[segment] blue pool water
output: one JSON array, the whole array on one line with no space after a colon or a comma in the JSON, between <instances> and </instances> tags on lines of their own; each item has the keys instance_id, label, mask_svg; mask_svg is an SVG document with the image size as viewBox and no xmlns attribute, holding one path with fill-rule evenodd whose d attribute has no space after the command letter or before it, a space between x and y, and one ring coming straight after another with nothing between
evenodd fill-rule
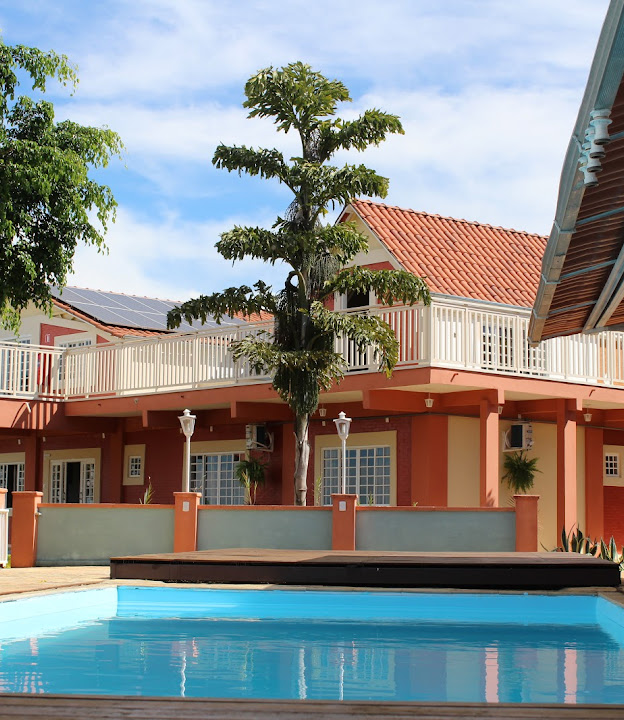
<instances>
[{"instance_id":1,"label":"blue pool water","mask_svg":"<svg viewBox=\"0 0 624 720\"><path fill-rule=\"evenodd\" d=\"M233 590L122 587L51 595L0 604L0 692L8 692L213 697L423 701L577 703L624 703L624 609L602 598L590 596L487 595L271 590Z\"/></svg>"}]
</instances>

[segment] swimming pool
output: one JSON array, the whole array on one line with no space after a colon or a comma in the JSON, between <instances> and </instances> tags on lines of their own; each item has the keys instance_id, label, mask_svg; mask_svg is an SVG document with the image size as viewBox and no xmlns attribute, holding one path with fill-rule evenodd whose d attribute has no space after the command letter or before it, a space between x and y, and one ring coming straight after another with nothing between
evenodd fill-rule
<instances>
[{"instance_id":1,"label":"swimming pool","mask_svg":"<svg viewBox=\"0 0 624 720\"><path fill-rule=\"evenodd\" d=\"M624 608L600 596L383 592L348 592L274 589L240 590L194 588L112 587L101 589L59 593L0 603L0 692L209 697L486 702L589 703L621 703L624 696Z\"/></svg>"}]
</instances>

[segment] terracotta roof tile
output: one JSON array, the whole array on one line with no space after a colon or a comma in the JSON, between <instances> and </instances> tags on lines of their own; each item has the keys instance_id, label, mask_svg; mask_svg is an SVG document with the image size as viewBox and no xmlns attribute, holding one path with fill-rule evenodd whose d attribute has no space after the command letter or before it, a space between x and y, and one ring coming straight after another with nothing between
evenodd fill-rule
<instances>
[{"instance_id":1,"label":"terracotta roof tile","mask_svg":"<svg viewBox=\"0 0 624 720\"><path fill-rule=\"evenodd\" d=\"M390 206L365 200L355 200L350 204L404 268L416 274L426 276L431 292L526 307L533 305L538 284L541 264L547 238L540 235Z\"/></svg>"}]
</instances>

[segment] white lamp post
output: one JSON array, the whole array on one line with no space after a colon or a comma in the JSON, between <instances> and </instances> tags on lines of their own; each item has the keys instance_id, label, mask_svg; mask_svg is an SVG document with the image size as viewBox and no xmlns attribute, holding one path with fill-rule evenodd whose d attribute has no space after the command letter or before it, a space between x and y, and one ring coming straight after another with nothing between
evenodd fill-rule
<instances>
[{"instance_id":1,"label":"white lamp post","mask_svg":"<svg viewBox=\"0 0 624 720\"><path fill-rule=\"evenodd\" d=\"M342 442L342 474L341 493L346 495L346 441L349 434L349 430L352 420L351 418L347 418L344 412L340 412L338 418L334 420L338 435Z\"/></svg>"},{"instance_id":2,"label":"white lamp post","mask_svg":"<svg viewBox=\"0 0 624 720\"><path fill-rule=\"evenodd\" d=\"M194 432L196 416L190 414L190 409L185 409L182 416L178 416L186 440L185 453L185 471L183 481L183 492L190 492L190 472L191 438Z\"/></svg>"}]
</instances>

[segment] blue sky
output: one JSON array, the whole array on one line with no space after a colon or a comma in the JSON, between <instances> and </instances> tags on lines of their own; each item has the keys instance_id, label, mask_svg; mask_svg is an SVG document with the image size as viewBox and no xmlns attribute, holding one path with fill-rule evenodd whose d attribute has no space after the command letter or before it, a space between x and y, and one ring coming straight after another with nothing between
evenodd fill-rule
<instances>
[{"instance_id":1,"label":"blue sky","mask_svg":"<svg viewBox=\"0 0 624 720\"><path fill-rule=\"evenodd\" d=\"M220 233L237 223L269 226L291 201L284 187L254 178L241 178L213 168L210 161L217 143L276 147L296 155L295 139L276 133L270 121L248 120L242 106L244 81L262 67L303 60L330 77L340 78L349 88L354 101L340 109L348 118L376 106L401 116L406 133L362 154L341 155L336 160L364 162L390 178L389 204L546 234L551 226L562 162L585 86L597 39L608 5L607 0L384 0L318 0L314 3L291 0L0 0L0 27L5 43L32 45L66 54L78 67L81 82L73 97L56 87L48 94L57 107L57 117L115 129L126 144L123 162L115 161L99 178L111 186L119 204L118 219L107 236L108 256L81 247L70 284L181 300L260 278L277 283L281 271L250 261L233 266L219 257L214 247Z\"/></svg>"}]
</instances>

